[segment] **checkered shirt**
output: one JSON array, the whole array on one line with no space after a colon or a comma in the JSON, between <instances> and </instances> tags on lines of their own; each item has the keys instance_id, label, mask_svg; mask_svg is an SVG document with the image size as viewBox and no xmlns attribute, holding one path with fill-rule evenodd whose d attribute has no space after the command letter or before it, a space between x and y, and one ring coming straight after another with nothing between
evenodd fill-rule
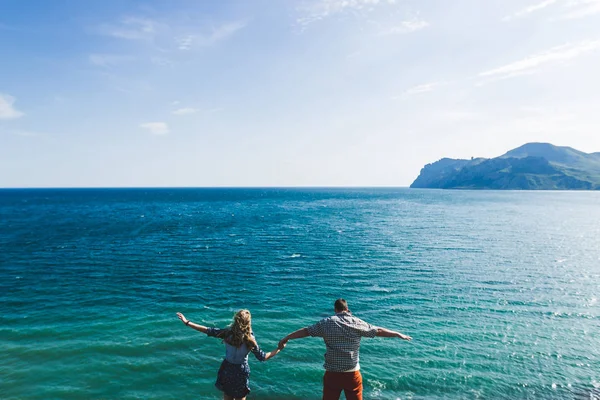
<instances>
[{"instance_id":1,"label":"checkered shirt","mask_svg":"<svg viewBox=\"0 0 600 400\"><path fill-rule=\"evenodd\" d=\"M326 318L307 328L309 335L313 337L322 337L326 345L326 350L324 367L327 371L336 372L345 372L359 369L359 355L360 341L362 337L375 337L377 333L377 328L352 315L348 312L337 313L333 316Z\"/></svg>"}]
</instances>

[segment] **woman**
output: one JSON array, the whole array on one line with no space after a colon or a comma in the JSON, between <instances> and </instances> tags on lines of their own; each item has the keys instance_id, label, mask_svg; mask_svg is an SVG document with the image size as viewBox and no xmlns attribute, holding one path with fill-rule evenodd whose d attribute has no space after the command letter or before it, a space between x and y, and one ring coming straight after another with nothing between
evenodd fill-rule
<instances>
[{"instance_id":1,"label":"woman","mask_svg":"<svg viewBox=\"0 0 600 400\"><path fill-rule=\"evenodd\" d=\"M220 390L224 393L224 400L245 400L250 390L248 385L249 381L250 369L248 363L248 355L251 351L259 361L265 361L275 356L284 347L284 345L271 352L266 353L260 349L253 334L251 326L251 313L247 310L241 310L235 314L233 322L229 327L224 329L213 328L209 328L191 322L181 313L176 313L180 320L187 326L213 337L221 338L226 348L226 356L220 367L215 385Z\"/></svg>"}]
</instances>

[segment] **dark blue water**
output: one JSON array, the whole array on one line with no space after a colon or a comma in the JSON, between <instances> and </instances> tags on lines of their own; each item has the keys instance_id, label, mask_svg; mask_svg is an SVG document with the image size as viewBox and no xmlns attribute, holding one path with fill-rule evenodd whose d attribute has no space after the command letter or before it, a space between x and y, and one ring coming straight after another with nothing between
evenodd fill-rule
<instances>
[{"instance_id":1,"label":"dark blue water","mask_svg":"<svg viewBox=\"0 0 600 400\"><path fill-rule=\"evenodd\" d=\"M282 336L330 314L334 299L346 297L354 314L370 322L412 335L413 342L379 338L363 341L361 357L366 399L593 399L600 385L600 193L425 191L402 189L117 189L109 190L0 190L0 399L141 399L220 398L213 385L223 352L222 344L182 325L175 315L178 310L197 323L224 327L238 308L250 308L259 345L270 351ZM316 338L293 341L281 354L264 364L251 360L251 399L319 399L324 345Z\"/></svg>"}]
</instances>

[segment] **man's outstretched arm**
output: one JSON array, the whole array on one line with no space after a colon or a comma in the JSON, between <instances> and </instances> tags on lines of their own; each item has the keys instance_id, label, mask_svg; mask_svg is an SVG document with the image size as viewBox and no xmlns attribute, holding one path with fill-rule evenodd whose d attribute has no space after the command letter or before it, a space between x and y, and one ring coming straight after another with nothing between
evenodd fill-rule
<instances>
[{"instance_id":1,"label":"man's outstretched arm","mask_svg":"<svg viewBox=\"0 0 600 400\"><path fill-rule=\"evenodd\" d=\"M289 334L285 337L279 342L279 346L280 348L284 346L290 340L302 338L309 336L309 333L307 328L302 328L290 334Z\"/></svg>"},{"instance_id":2,"label":"man's outstretched arm","mask_svg":"<svg viewBox=\"0 0 600 400\"><path fill-rule=\"evenodd\" d=\"M387 337L398 338L409 341L412 340L412 337L405 335L401 333L384 328L378 327L376 336L381 337Z\"/></svg>"}]
</instances>

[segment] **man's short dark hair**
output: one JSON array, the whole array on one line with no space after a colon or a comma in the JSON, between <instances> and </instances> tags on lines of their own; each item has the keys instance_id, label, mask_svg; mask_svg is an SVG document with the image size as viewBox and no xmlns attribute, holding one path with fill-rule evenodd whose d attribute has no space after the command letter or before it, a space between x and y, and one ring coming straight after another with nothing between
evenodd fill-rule
<instances>
[{"instance_id":1,"label":"man's short dark hair","mask_svg":"<svg viewBox=\"0 0 600 400\"><path fill-rule=\"evenodd\" d=\"M340 298L335 301L334 308L336 312L348 311L348 307L347 303L345 299Z\"/></svg>"}]
</instances>

